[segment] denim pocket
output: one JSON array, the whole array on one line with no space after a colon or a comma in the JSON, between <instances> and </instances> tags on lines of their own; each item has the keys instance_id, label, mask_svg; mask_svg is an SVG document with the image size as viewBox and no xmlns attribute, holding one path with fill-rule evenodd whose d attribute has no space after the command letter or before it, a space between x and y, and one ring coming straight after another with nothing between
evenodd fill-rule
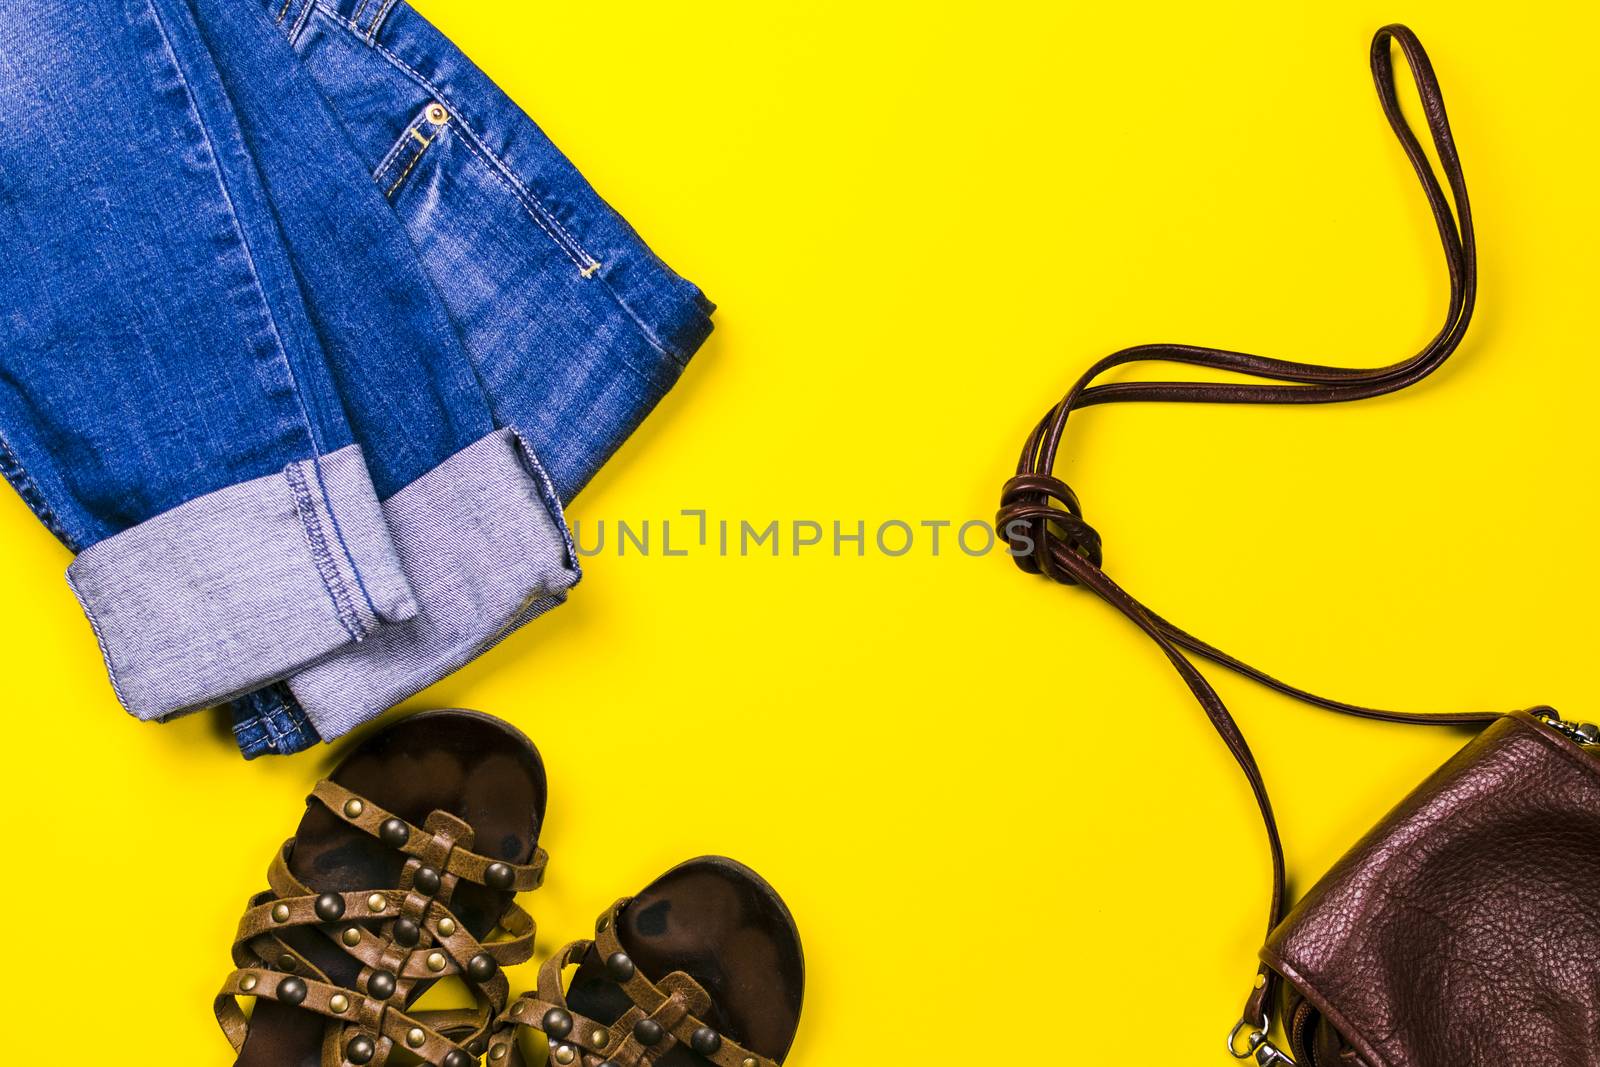
<instances>
[{"instance_id":1,"label":"denim pocket","mask_svg":"<svg viewBox=\"0 0 1600 1067\"><path fill-rule=\"evenodd\" d=\"M664 395L709 333L712 305L696 287L673 272L599 195L535 124L453 45L402 0L380 9L381 17L358 22L343 11L355 0L319 0L304 19L285 19L293 44L373 175L376 186L403 222L479 373L497 422L520 432L544 461L562 499L570 499Z\"/></svg>"},{"instance_id":2,"label":"denim pocket","mask_svg":"<svg viewBox=\"0 0 1600 1067\"><path fill-rule=\"evenodd\" d=\"M373 175L373 180L391 202L421 161L428 149L448 132L448 114L440 104L430 104L415 117L379 164Z\"/></svg>"},{"instance_id":3,"label":"denim pocket","mask_svg":"<svg viewBox=\"0 0 1600 1067\"><path fill-rule=\"evenodd\" d=\"M445 105L434 100L421 109L384 156L372 178L410 227L426 252L445 230L455 228L458 241L479 243L483 252L495 252L496 263L522 257L538 260L555 252L566 258L580 279L590 279L604 266L503 161L493 155L470 130L456 131L462 124ZM555 260L544 267L559 274L568 268ZM402 190L413 184L419 189L416 197L402 197ZM527 230L522 215L538 232Z\"/></svg>"}]
</instances>

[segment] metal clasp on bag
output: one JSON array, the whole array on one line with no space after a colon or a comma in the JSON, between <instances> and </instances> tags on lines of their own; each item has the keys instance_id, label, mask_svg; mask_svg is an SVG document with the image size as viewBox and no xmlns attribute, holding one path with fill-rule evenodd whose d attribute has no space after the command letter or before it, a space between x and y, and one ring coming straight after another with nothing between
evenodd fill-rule
<instances>
[{"instance_id":1,"label":"metal clasp on bag","mask_svg":"<svg viewBox=\"0 0 1600 1067\"><path fill-rule=\"evenodd\" d=\"M1533 713L1543 723L1574 742L1586 747L1600 747L1600 726L1588 723L1578 723L1565 720L1553 709L1543 708Z\"/></svg>"},{"instance_id":2,"label":"metal clasp on bag","mask_svg":"<svg viewBox=\"0 0 1600 1067\"><path fill-rule=\"evenodd\" d=\"M1268 1024L1264 1017L1259 1023L1254 1024L1242 1018L1228 1034L1227 1049L1234 1058L1240 1060L1249 1060L1253 1058L1258 1067L1295 1067L1294 1060L1270 1042L1267 1032Z\"/></svg>"}]
</instances>

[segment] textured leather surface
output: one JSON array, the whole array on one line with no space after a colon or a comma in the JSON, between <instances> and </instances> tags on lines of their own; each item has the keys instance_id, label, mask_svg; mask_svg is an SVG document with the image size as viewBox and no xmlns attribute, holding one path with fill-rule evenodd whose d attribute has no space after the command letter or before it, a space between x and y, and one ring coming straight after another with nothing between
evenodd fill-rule
<instances>
[{"instance_id":1,"label":"textured leather surface","mask_svg":"<svg viewBox=\"0 0 1600 1067\"><path fill-rule=\"evenodd\" d=\"M429 1064L444 1067L475 1063L511 993L503 969L527 961L533 953L535 924L512 896L540 885L548 857L536 844L546 804L545 774L537 750L515 727L479 712L451 710L413 714L362 740L312 792L296 835L277 853L268 873L269 890L253 897L234 938L234 970L215 999L214 1013L238 1055L235 1067L333 1067ZM473 1008L417 1010L417 1002L434 983L458 978L472 998ZM247 1018L238 999L256 1000Z\"/></svg>"},{"instance_id":2,"label":"textured leather surface","mask_svg":"<svg viewBox=\"0 0 1600 1067\"><path fill-rule=\"evenodd\" d=\"M777 1067L785 1061L797 1031L803 998L804 964L798 929L777 892L754 871L725 857L705 856L677 865L632 897L619 901L598 919L593 938L572 942L542 966L536 990L523 994L503 1014L488 1051L491 1067L518 1067L543 1061L558 1067ZM534 1030L544 1039L518 1040ZM567 968L575 969L568 984L562 979Z\"/></svg>"},{"instance_id":3,"label":"textured leather surface","mask_svg":"<svg viewBox=\"0 0 1600 1067\"><path fill-rule=\"evenodd\" d=\"M1303 1064L1374 1067L1600 1067L1600 757L1520 712L1494 723L1399 805L1318 883L1269 938L1261 957L1303 995L1322 1017L1309 1048L1298 1050ZM1338 1053L1345 1042L1356 1055Z\"/></svg>"}]
</instances>

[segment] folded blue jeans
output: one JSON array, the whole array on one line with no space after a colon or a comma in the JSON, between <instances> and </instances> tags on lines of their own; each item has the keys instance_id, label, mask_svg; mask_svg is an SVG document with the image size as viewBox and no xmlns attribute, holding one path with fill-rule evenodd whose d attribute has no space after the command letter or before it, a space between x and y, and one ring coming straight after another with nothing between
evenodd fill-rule
<instances>
[{"instance_id":1,"label":"folded blue jeans","mask_svg":"<svg viewBox=\"0 0 1600 1067\"><path fill-rule=\"evenodd\" d=\"M42 0L14 0L0 12L0 95L10 136L0 136L0 219L11 235L0 249L0 471L78 557L68 573L99 636L119 699L140 718L163 718L234 697L237 738L247 754L292 751L344 731L440 678L561 600L578 575L561 509L669 388L709 330L710 303L657 259L518 109L419 16L399 2L302 3L298 0L97 0L68 9Z\"/></svg>"}]
</instances>

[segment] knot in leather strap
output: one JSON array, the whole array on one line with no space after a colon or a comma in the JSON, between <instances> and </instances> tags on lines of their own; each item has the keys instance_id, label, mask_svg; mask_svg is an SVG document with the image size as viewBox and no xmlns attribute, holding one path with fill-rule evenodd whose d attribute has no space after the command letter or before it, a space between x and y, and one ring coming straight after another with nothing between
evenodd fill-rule
<instances>
[{"instance_id":1,"label":"knot in leather strap","mask_svg":"<svg viewBox=\"0 0 1600 1067\"><path fill-rule=\"evenodd\" d=\"M1421 43L1410 29L1397 24L1380 28L1372 40L1369 63L1382 111L1412 166L1436 226L1450 287L1442 325L1426 346L1412 356L1375 367L1337 366L1178 343L1156 343L1123 348L1092 363L1037 423L1025 441L1014 476L1004 484L996 526L1022 570L1090 590L1148 635L1178 672L1246 776L1261 815L1271 860L1272 890L1267 911L1269 932L1285 914L1287 879L1283 847L1262 774L1236 721L1194 661L1202 658L1300 701L1345 714L1387 721L1445 725L1489 722L1499 716L1489 711L1430 715L1379 709L1326 698L1288 684L1182 630L1141 603L1101 569L1100 535L1083 520L1081 507L1072 489L1053 475L1070 414L1093 405L1129 402L1304 405L1353 402L1394 393L1426 379L1452 355L1465 335L1475 307L1478 281L1474 224L1464 174L1435 72ZM1230 1042L1230 1052L1252 1054L1265 1065L1271 1044L1258 1041L1245 1050L1239 1039L1269 1032L1279 976L1270 968L1261 968ZM1100 381L1110 371L1146 363L1198 368L1234 376L1221 380L1176 374L1171 380ZM1437 170L1401 106L1394 57L1396 49L1408 68L1421 105L1420 114L1438 161Z\"/></svg>"},{"instance_id":2,"label":"knot in leather strap","mask_svg":"<svg viewBox=\"0 0 1600 1067\"><path fill-rule=\"evenodd\" d=\"M1003 485L1000 508L996 516L996 531L1008 544L1015 563L1026 573L1043 574L1060 583L1078 585L1080 581L1057 561L1056 552L1067 551L1098 568L1102 561L1102 543L1099 533L1083 519L1082 507L1075 493L1066 483L1048 474L1024 473L1013 477Z\"/></svg>"}]
</instances>

